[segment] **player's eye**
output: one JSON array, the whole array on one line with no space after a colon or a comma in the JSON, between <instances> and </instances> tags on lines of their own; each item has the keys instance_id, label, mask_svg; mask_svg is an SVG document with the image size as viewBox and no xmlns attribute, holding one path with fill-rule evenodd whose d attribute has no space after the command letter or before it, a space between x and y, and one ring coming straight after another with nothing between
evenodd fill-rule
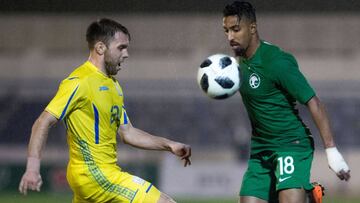
<instances>
[{"instance_id":1,"label":"player's eye","mask_svg":"<svg viewBox=\"0 0 360 203\"><path fill-rule=\"evenodd\" d=\"M232 29L232 31L237 32L241 31L240 30L240 28L238 27L236 27Z\"/></svg>"},{"instance_id":2,"label":"player's eye","mask_svg":"<svg viewBox=\"0 0 360 203\"><path fill-rule=\"evenodd\" d=\"M121 51L127 48L127 46L123 45L119 46L118 45L118 49Z\"/></svg>"}]
</instances>

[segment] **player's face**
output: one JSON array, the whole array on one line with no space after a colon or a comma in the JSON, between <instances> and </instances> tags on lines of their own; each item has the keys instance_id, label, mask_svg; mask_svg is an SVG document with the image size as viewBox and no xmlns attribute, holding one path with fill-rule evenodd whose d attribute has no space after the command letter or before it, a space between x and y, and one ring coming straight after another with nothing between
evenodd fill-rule
<instances>
[{"instance_id":1,"label":"player's face","mask_svg":"<svg viewBox=\"0 0 360 203\"><path fill-rule=\"evenodd\" d=\"M129 40L127 35L121 32L116 32L112 40L110 40L109 45L108 45L104 55L105 65L105 69L108 75L116 75L117 73L121 68L120 69L121 64L125 59L129 57L128 51L129 41Z\"/></svg>"},{"instance_id":2,"label":"player's face","mask_svg":"<svg viewBox=\"0 0 360 203\"><path fill-rule=\"evenodd\" d=\"M244 57L251 41L252 37L253 36L251 31L252 27L252 23L245 19L239 21L239 20L238 16L234 15L232 16L227 16L223 18L223 25L224 31L230 44L230 45L235 53L236 56L240 56Z\"/></svg>"}]
</instances>

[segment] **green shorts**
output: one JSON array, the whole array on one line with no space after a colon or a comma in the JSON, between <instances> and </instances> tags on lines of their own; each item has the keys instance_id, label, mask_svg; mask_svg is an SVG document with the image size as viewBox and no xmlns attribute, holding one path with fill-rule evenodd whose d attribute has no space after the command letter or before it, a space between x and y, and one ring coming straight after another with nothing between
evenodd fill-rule
<instances>
[{"instance_id":1,"label":"green shorts","mask_svg":"<svg viewBox=\"0 0 360 203\"><path fill-rule=\"evenodd\" d=\"M313 187L310 182L310 171L313 158L313 150L302 152L281 152L265 151L251 156L248 162L248 169L244 175L240 192L240 196L252 196L271 202L277 202L278 198L278 191L293 188L302 188L306 190L311 190Z\"/></svg>"}]
</instances>

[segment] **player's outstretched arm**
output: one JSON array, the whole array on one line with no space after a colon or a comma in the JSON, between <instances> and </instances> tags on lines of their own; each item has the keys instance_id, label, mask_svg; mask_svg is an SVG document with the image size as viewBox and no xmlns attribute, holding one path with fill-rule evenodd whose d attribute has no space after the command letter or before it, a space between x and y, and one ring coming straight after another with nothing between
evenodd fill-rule
<instances>
[{"instance_id":1,"label":"player's outstretched arm","mask_svg":"<svg viewBox=\"0 0 360 203\"><path fill-rule=\"evenodd\" d=\"M184 166L191 165L190 156L191 158L191 147L188 145L170 140L165 138L152 135L144 131L137 128L133 127L131 123L127 123L129 124L120 125L118 132L123 142L132 146L143 149L152 150L162 150L169 151L184 160Z\"/></svg>"},{"instance_id":2,"label":"player's outstretched arm","mask_svg":"<svg viewBox=\"0 0 360 203\"><path fill-rule=\"evenodd\" d=\"M334 171L341 180L346 180L346 181L350 179L350 170L347 164L337 149L334 141L332 131L330 125L329 119L324 106L316 95L313 98L308 101L307 105L315 123L318 129L319 129L320 135L324 144L326 151L329 167Z\"/></svg>"},{"instance_id":3,"label":"player's outstretched arm","mask_svg":"<svg viewBox=\"0 0 360 203\"><path fill-rule=\"evenodd\" d=\"M42 184L42 181L40 173L40 169L41 151L46 141L48 133L50 127L57 122L56 118L48 112L44 111L35 122L33 125L30 140L28 147L27 163L26 170L21 180L19 185L19 189L20 193L26 195L28 190L34 190L39 191Z\"/></svg>"}]
</instances>

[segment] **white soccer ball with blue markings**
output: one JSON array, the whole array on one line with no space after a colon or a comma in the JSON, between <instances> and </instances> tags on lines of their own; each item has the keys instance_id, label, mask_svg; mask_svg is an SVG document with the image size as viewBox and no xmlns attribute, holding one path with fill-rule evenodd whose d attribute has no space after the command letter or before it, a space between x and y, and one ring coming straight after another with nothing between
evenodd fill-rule
<instances>
[{"instance_id":1,"label":"white soccer ball with blue markings","mask_svg":"<svg viewBox=\"0 0 360 203\"><path fill-rule=\"evenodd\" d=\"M198 70L197 81L200 88L210 97L216 99L224 99L229 97L233 95L238 91L240 84L240 80L239 65L234 57L229 56L224 54L217 54L210 56L205 60L201 64Z\"/></svg>"}]
</instances>

